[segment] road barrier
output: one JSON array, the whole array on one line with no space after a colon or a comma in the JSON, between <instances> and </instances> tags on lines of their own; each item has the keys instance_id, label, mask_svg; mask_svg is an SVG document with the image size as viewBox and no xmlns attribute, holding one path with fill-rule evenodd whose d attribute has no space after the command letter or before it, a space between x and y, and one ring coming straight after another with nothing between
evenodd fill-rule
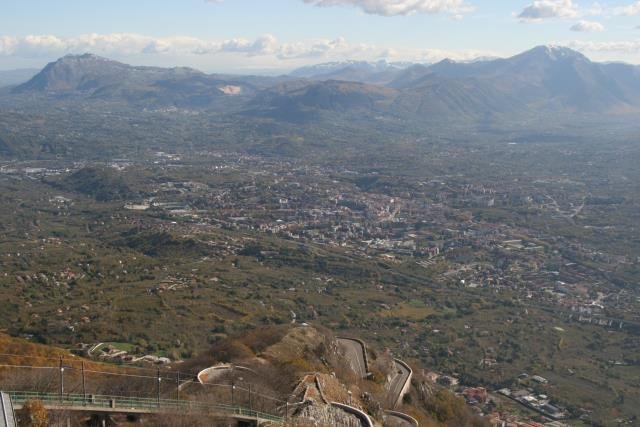
<instances>
[{"instance_id":1,"label":"road barrier","mask_svg":"<svg viewBox=\"0 0 640 427\"><path fill-rule=\"evenodd\" d=\"M336 339L341 340L346 340L353 341L357 343L361 346L365 367L366 375L370 375L369 363L368 356L366 349L366 344L363 340L355 338L343 337L336 337Z\"/></svg>"},{"instance_id":2,"label":"road barrier","mask_svg":"<svg viewBox=\"0 0 640 427\"><path fill-rule=\"evenodd\" d=\"M229 364L221 364L204 369L197 374L197 378L200 384L205 384L209 381L207 377L218 371L234 371L234 370L250 372L251 374L258 375L255 371L247 367L237 365Z\"/></svg>"},{"instance_id":3,"label":"road barrier","mask_svg":"<svg viewBox=\"0 0 640 427\"><path fill-rule=\"evenodd\" d=\"M399 359L394 359L394 362L397 363L407 370L409 373L405 382L395 403L395 407L396 406L400 405L404 396L408 391L411 385L411 383L413 372L410 366L403 361Z\"/></svg>"},{"instance_id":4,"label":"road barrier","mask_svg":"<svg viewBox=\"0 0 640 427\"><path fill-rule=\"evenodd\" d=\"M359 409L348 405L337 402L331 402L331 405L341 409L356 416L361 420L363 427L375 427L370 417L366 413Z\"/></svg>"},{"instance_id":5,"label":"road barrier","mask_svg":"<svg viewBox=\"0 0 640 427\"><path fill-rule=\"evenodd\" d=\"M396 411L388 410L385 413L394 417L403 419L411 424L415 427L419 427L419 424L417 420L411 416L407 414Z\"/></svg>"}]
</instances>

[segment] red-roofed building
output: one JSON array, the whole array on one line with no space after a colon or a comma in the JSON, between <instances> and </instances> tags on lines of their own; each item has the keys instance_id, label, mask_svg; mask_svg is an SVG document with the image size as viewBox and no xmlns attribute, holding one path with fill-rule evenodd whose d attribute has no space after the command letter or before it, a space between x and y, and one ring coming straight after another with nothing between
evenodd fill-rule
<instances>
[{"instance_id":1,"label":"red-roofed building","mask_svg":"<svg viewBox=\"0 0 640 427\"><path fill-rule=\"evenodd\" d=\"M474 401L480 403L485 403L487 399L487 390L482 387L477 387L473 388L466 388L462 393L468 401Z\"/></svg>"}]
</instances>

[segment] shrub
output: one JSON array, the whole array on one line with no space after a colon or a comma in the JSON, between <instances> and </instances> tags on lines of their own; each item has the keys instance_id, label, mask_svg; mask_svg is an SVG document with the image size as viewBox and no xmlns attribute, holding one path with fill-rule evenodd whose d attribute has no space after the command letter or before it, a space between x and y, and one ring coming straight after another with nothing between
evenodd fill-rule
<instances>
[{"instance_id":1,"label":"shrub","mask_svg":"<svg viewBox=\"0 0 640 427\"><path fill-rule=\"evenodd\" d=\"M28 400L23 406L19 414L20 420L20 425L26 427L47 427L49 423L47 410L42 402L37 400Z\"/></svg>"}]
</instances>

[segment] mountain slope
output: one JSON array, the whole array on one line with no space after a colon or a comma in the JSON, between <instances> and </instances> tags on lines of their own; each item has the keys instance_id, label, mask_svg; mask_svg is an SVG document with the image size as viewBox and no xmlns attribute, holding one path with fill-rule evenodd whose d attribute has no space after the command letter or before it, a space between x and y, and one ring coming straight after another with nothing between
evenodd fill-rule
<instances>
[{"instance_id":1,"label":"mountain slope","mask_svg":"<svg viewBox=\"0 0 640 427\"><path fill-rule=\"evenodd\" d=\"M60 97L73 97L94 100L122 101L137 105L193 107L204 107L226 98L250 96L256 92L255 86L238 79L205 74L190 68L135 67L89 54L75 56L67 56L47 65L43 70L27 82L13 89L13 94L30 94L36 93Z\"/></svg>"},{"instance_id":2,"label":"mountain slope","mask_svg":"<svg viewBox=\"0 0 640 427\"><path fill-rule=\"evenodd\" d=\"M350 111L373 112L377 111L381 112L386 110L397 94L395 90L385 87L360 83L334 80L320 82L298 81L278 86L263 92L253 101L252 105L256 112L262 112L270 116L284 120L297 120L316 117L319 112L331 112L342 113Z\"/></svg>"},{"instance_id":3,"label":"mountain slope","mask_svg":"<svg viewBox=\"0 0 640 427\"><path fill-rule=\"evenodd\" d=\"M434 75L428 75L409 90L405 90L395 101L391 110L399 112L404 115L413 116L422 121L439 120L446 118L451 121L459 119L470 120L480 120L498 114L519 112L523 109L516 97L495 88L492 84L471 78L463 79L449 79Z\"/></svg>"},{"instance_id":4,"label":"mountain slope","mask_svg":"<svg viewBox=\"0 0 640 427\"><path fill-rule=\"evenodd\" d=\"M510 58L470 63L459 63L449 60L442 61L429 67L408 69L392 82L392 86L406 90L416 90L435 76L451 80L473 79L493 88L496 94L504 94L514 99L518 99L522 107L534 111L546 110L607 113L640 109L640 80L637 67L624 64L604 64L594 63L580 53L564 47L540 46Z\"/></svg>"}]
</instances>

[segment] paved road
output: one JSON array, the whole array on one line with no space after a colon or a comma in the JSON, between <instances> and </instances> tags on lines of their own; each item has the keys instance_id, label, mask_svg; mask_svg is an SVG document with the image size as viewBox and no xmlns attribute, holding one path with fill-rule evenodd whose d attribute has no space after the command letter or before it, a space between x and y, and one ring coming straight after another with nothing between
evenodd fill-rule
<instances>
[{"instance_id":1,"label":"paved road","mask_svg":"<svg viewBox=\"0 0 640 427\"><path fill-rule=\"evenodd\" d=\"M249 368L241 366L230 364L220 364L205 369L201 371L197 374L197 379L201 384L212 383L219 378L224 375L230 373L236 376L245 374L248 375L258 375L256 372Z\"/></svg>"},{"instance_id":2,"label":"paved road","mask_svg":"<svg viewBox=\"0 0 640 427\"><path fill-rule=\"evenodd\" d=\"M348 362L353 371L362 378L366 378L368 373L366 367L364 349L362 344L357 340L346 338L337 338L337 343L340 351ZM409 379L411 375L411 371L402 364L394 360L394 373L389 385L388 392L391 407L395 407L397 402L401 399L402 390ZM384 415L384 425L391 427L415 427L415 425L404 418L391 414Z\"/></svg>"},{"instance_id":3,"label":"paved road","mask_svg":"<svg viewBox=\"0 0 640 427\"><path fill-rule=\"evenodd\" d=\"M401 396L402 390L411 373L406 367L394 360L394 375L390 382L389 389L389 393L390 399L394 406L400 400Z\"/></svg>"},{"instance_id":4,"label":"paved road","mask_svg":"<svg viewBox=\"0 0 640 427\"><path fill-rule=\"evenodd\" d=\"M92 347L87 351L87 355L91 357L95 351L97 351L98 348L104 345L104 343L100 342Z\"/></svg>"},{"instance_id":5,"label":"paved road","mask_svg":"<svg viewBox=\"0 0 640 427\"><path fill-rule=\"evenodd\" d=\"M367 377L367 372L364 355L364 350L362 346L358 341L346 338L338 338L337 341L339 348L342 353L348 361L353 371L362 378Z\"/></svg>"},{"instance_id":6,"label":"paved road","mask_svg":"<svg viewBox=\"0 0 640 427\"><path fill-rule=\"evenodd\" d=\"M385 414L383 417L383 425L386 427L414 427L414 424L401 417L389 414Z\"/></svg>"}]
</instances>

